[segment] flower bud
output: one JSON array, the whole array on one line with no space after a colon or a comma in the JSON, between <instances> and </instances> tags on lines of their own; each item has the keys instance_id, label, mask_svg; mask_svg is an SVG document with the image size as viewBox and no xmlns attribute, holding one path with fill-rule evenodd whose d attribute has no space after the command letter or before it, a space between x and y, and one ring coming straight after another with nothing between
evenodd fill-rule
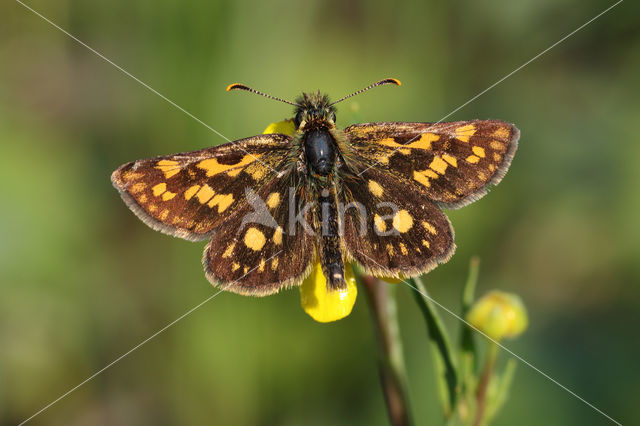
<instances>
[{"instance_id":1,"label":"flower bud","mask_svg":"<svg viewBox=\"0 0 640 426\"><path fill-rule=\"evenodd\" d=\"M323 273L321 264L319 262L314 265L311 275L305 279L300 287L301 305L305 312L315 320L322 323L336 321L349 315L352 309L356 299L357 293L356 281L350 264L345 264L345 279L347 286L345 290L328 290L326 279Z\"/></svg>"},{"instance_id":2,"label":"flower bud","mask_svg":"<svg viewBox=\"0 0 640 426\"><path fill-rule=\"evenodd\" d=\"M526 309L519 296L501 291L493 290L488 293L476 301L472 306L465 319L472 325L495 340L501 340L504 338L514 338L521 334L528 326L528 318Z\"/></svg>"}]
</instances>

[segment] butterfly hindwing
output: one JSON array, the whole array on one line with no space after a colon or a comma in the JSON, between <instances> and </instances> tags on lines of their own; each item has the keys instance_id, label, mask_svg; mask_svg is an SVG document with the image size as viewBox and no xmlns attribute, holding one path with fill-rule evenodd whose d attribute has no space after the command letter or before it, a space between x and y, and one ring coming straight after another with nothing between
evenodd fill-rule
<instances>
[{"instance_id":1,"label":"butterfly hindwing","mask_svg":"<svg viewBox=\"0 0 640 426\"><path fill-rule=\"evenodd\" d=\"M279 166L284 162L289 151L290 137L282 134L261 135L206 149L136 161L123 165L112 174L113 183L130 209L149 226L164 233L191 240L207 239L211 231L245 204L245 187L257 187L274 178Z\"/></svg>"},{"instance_id":2,"label":"butterfly hindwing","mask_svg":"<svg viewBox=\"0 0 640 426\"><path fill-rule=\"evenodd\" d=\"M426 194L428 198L447 208L459 208L482 197L487 191L487 186L499 183L509 167L516 150L520 131L511 124L496 120L476 120L470 121L435 123L411 123L395 122L367 123L349 126L344 131L350 146L363 161L365 166L386 171L404 182L409 187Z\"/></svg>"},{"instance_id":3,"label":"butterfly hindwing","mask_svg":"<svg viewBox=\"0 0 640 426\"><path fill-rule=\"evenodd\" d=\"M453 229L446 215L422 192L408 190L404 183L390 174L375 168L370 168L362 173L361 180L346 181L344 195L344 235L346 248L349 256L365 267L367 273L386 276L412 276L427 272L450 258L455 248L453 240Z\"/></svg>"},{"instance_id":4,"label":"butterfly hindwing","mask_svg":"<svg viewBox=\"0 0 640 426\"><path fill-rule=\"evenodd\" d=\"M300 194L295 190L301 186L293 180L297 177L294 171L289 171L281 177L274 179L255 192L249 190L247 194L247 202L232 216L228 218L223 226L213 232L212 238L204 252L203 263L207 277L213 284L230 291L246 295L263 296L275 293L283 288L298 285L310 270L314 249L314 237L307 227L310 222L310 210L301 209Z\"/></svg>"}]
</instances>

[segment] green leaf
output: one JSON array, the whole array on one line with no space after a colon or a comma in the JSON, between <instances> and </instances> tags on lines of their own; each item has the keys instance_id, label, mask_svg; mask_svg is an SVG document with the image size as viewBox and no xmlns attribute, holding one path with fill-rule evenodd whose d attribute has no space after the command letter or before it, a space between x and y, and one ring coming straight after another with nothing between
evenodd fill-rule
<instances>
[{"instance_id":1,"label":"green leaf","mask_svg":"<svg viewBox=\"0 0 640 426\"><path fill-rule=\"evenodd\" d=\"M458 388L458 376L453 357L453 354L446 330L438 314L432 301L419 277L409 279L415 289L412 293L418 304L422 312L425 319L433 353L434 365L438 382L438 388L442 403L445 417L449 417L452 413L456 405Z\"/></svg>"}]
</instances>

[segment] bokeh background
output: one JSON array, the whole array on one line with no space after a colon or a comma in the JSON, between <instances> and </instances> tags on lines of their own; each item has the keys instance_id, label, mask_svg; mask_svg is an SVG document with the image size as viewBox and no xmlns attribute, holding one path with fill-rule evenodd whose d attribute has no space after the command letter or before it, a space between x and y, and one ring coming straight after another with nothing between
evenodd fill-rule
<instances>
[{"instance_id":1,"label":"bokeh background","mask_svg":"<svg viewBox=\"0 0 640 426\"><path fill-rule=\"evenodd\" d=\"M109 182L110 173L123 162L220 144L222 139L14 1L0 4L0 424L17 424L214 293L200 267L202 243L190 243L151 231L129 212ZM640 6L627 0L448 119L497 118L516 123L522 132L520 147L506 179L483 200L449 215L456 229L457 255L425 278L436 300L456 311L471 255L482 257L479 292L494 288L520 293L530 311L531 328L508 347L625 425L640 422L637 405L640 254L640 141L638 130L640 115ZM235 139L260 133L267 124L289 116L291 107L244 93L225 93L225 85L238 81L289 99L303 91L321 89L336 98L383 77L399 77L404 86L379 88L339 106L338 123L345 126L354 121L436 121L612 4L607 1L345 1L132 1L30 0L28 4L229 138ZM375 341L366 299L362 293L350 318L327 325L315 323L300 308L297 289L264 299L221 294L35 418L32 425L162 425L185 424L246 425L387 425L387 417L376 370ZM519 367L509 401L495 422L506 425L608 424L605 418L525 365ZM400 318L410 380L410 396L417 425L441 423L425 326L408 288L398 288ZM456 334L460 323L443 312L447 327Z\"/></svg>"}]
</instances>

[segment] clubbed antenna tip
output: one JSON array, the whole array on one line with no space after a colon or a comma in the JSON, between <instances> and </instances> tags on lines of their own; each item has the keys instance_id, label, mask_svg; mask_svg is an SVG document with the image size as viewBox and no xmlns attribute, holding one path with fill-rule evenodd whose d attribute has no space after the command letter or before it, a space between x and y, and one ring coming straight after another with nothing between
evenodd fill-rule
<instances>
[{"instance_id":1,"label":"clubbed antenna tip","mask_svg":"<svg viewBox=\"0 0 640 426\"><path fill-rule=\"evenodd\" d=\"M399 86L403 85L398 79L392 78L387 78L381 80L366 87L357 91L338 100L330 104L334 105L345 100L368 90L375 87L388 84L393 84Z\"/></svg>"},{"instance_id":2,"label":"clubbed antenna tip","mask_svg":"<svg viewBox=\"0 0 640 426\"><path fill-rule=\"evenodd\" d=\"M242 90L246 91L266 97L270 99L276 100L282 102L295 106L300 106L293 102L288 101L281 98L270 95L267 94L249 87L243 84L238 83L234 83L226 86L226 91L238 90Z\"/></svg>"}]
</instances>

